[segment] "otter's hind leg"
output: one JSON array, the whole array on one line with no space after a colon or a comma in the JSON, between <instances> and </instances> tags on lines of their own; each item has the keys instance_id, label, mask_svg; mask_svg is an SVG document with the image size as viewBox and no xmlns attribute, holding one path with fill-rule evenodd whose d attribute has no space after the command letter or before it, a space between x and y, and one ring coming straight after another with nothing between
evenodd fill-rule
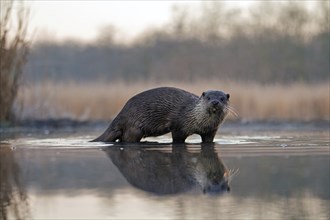
<instances>
[{"instance_id":1,"label":"otter's hind leg","mask_svg":"<svg viewBox=\"0 0 330 220\"><path fill-rule=\"evenodd\" d=\"M143 131L142 133L141 129L132 127L124 131L122 137L121 142L134 143L140 142L140 140L141 140L143 136Z\"/></svg>"},{"instance_id":2,"label":"otter's hind leg","mask_svg":"<svg viewBox=\"0 0 330 220\"><path fill-rule=\"evenodd\" d=\"M173 143L184 143L186 138L187 138L187 135L180 131L172 131L172 135Z\"/></svg>"}]
</instances>

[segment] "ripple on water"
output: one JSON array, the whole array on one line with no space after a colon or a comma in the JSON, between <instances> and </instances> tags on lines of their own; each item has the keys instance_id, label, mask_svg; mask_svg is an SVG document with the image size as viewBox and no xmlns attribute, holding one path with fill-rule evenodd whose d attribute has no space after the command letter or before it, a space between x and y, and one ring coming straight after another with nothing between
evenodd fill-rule
<instances>
[{"instance_id":1,"label":"ripple on water","mask_svg":"<svg viewBox=\"0 0 330 220\"><path fill-rule=\"evenodd\" d=\"M223 150L227 150L239 152L245 151L258 150L282 149L287 151L292 150L300 151L302 150L306 151L307 149L311 151L315 149L325 151L329 150L329 143L325 143L324 140L312 139L303 139L299 137L291 137L274 135L274 136L269 135L259 136L261 135L249 136L243 135L239 136L227 135L217 135L214 141L217 148L221 148ZM29 148L48 149L52 148L61 149L98 149L113 146L113 143L93 142L89 142L92 138L89 136L85 135L83 136L79 136L63 138L64 137L42 138L33 138L31 137L15 139L2 142L2 144L9 144L12 149ZM138 144L139 147L146 147L148 148L158 146L161 148L172 147L172 139L170 135L163 135L165 136L151 137L143 139L144 143ZM193 135L187 138L186 143L188 146L193 147L201 144L201 139L199 135Z\"/></svg>"},{"instance_id":2,"label":"ripple on water","mask_svg":"<svg viewBox=\"0 0 330 220\"><path fill-rule=\"evenodd\" d=\"M13 148L17 149L18 148L51 148L72 149L88 149L93 148L108 147L114 145L110 143L96 142L90 142L90 138L82 137L75 137L73 138L47 138L43 139L25 138L18 139L5 142L3 143L9 143L12 147Z\"/></svg>"}]
</instances>

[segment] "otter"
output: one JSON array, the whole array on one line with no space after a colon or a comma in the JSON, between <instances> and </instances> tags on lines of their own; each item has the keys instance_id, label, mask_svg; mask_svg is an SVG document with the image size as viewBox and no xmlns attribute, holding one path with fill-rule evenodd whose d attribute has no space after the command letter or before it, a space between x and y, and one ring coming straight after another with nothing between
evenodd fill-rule
<instances>
[{"instance_id":1,"label":"otter","mask_svg":"<svg viewBox=\"0 0 330 220\"><path fill-rule=\"evenodd\" d=\"M221 194L230 191L230 181L235 173L226 166L218 155L213 143L206 146L201 145L201 150L198 152L191 152L185 147L176 147L170 153L157 145L149 146L155 150L146 149L142 147L132 147L125 145L118 147L105 148L104 151L112 162L119 170L126 180L133 186L141 190L158 195L167 195L185 193L196 189L204 194L213 195Z\"/></svg>"},{"instance_id":2,"label":"otter","mask_svg":"<svg viewBox=\"0 0 330 220\"><path fill-rule=\"evenodd\" d=\"M202 93L200 97L184 90L172 87L160 87L145 91L136 95L129 99L123 108L110 124L104 133L92 141L97 142L97 141L106 142L127 142L131 143L138 142L144 137L159 136L171 132L172 134L173 143L184 143L186 138L193 134L200 134L203 143L212 143L219 126L223 121L227 114L230 95L223 92L215 90L210 90Z\"/></svg>"}]
</instances>

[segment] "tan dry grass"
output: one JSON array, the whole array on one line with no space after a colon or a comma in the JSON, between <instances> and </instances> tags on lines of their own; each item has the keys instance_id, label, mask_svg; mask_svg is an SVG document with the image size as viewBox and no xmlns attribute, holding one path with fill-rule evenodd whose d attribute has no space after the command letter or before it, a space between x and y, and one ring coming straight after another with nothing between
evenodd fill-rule
<instances>
[{"instance_id":1,"label":"tan dry grass","mask_svg":"<svg viewBox=\"0 0 330 220\"><path fill-rule=\"evenodd\" d=\"M231 94L231 104L244 119L258 119L305 120L322 119L329 120L329 95L329 83L309 85L302 83L296 83L288 85L264 85L253 83L221 82L215 80L208 82L184 83L170 82L165 83L147 82L126 83L121 81L111 82L100 82L80 83L69 82L63 83L45 82L38 84L25 86L19 93L19 102L23 103L23 110L20 115L24 118L54 118L69 117L82 120L109 119L113 118L121 109L130 97L144 90L160 86L173 86L181 88L199 95L205 90L212 89L222 90Z\"/></svg>"}]
</instances>

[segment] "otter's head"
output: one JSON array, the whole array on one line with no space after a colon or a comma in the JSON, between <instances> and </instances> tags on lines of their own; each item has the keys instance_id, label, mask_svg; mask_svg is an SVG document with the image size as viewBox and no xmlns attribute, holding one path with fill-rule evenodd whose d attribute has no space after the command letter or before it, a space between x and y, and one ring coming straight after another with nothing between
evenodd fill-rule
<instances>
[{"instance_id":1,"label":"otter's head","mask_svg":"<svg viewBox=\"0 0 330 220\"><path fill-rule=\"evenodd\" d=\"M203 193L208 194L217 194L230 191L229 180L229 172L224 165L220 160L211 159L211 161L207 161L203 159L196 165L194 172L194 176L199 185L201 186Z\"/></svg>"},{"instance_id":2,"label":"otter's head","mask_svg":"<svg viewBox=\"0 0 330 220\"><path fill-rule=\"evenodd\" d=\"M226 172L221 176L216 176L208 177L208 178L203 187L203 193L212 194L216 194L225 192L229 192L230 190L228 174L228 172Z\"/></svg>"},{"instance_id":3,"label":"otter's head","mask_svg":"<svg viewBox=\"0 0 330 220\"><path fill-rule=\"evenodd\" d=\"M207 107L207 111L212 114L227 114L227 107L229 103L229 99L230 95L225 93L221 91L213 90L208 90L210 91L203 92L201 98L201 100L205 103Z\"/></svg>"},{"instance_id":4,"label":"otter's head","mask_svg":"<svg viewBox=\"0 0 330 220\"><path fill-rule=\"evenodd\" d=\"M193 171L194 177L196 181L201 188L203 193L212 195L213 194L218 194L230 191L230 185L231 171L229 170L218 156L214 149L214 148L205 147L201 149L201 154L194 161Z\"/></svg>"}]
</instances>

